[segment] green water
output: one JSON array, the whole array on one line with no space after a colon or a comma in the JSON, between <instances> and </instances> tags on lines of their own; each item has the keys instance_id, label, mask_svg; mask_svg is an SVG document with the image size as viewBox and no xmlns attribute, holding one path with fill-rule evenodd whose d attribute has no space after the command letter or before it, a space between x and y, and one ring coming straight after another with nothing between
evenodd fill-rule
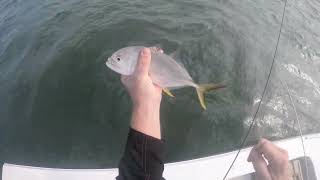
<instances>
[{"instance_id":1,"label":"green water","mask_svg":"<svg viewBox=\"0 0 320 180\"><path fill-rule=\"evenodd\" d=\"M176 51L177 60L184 65L196 82L224 82L228 87L207 95L207 111L201 111L194 88L186 88L174 91L176 98L163 97L161 109L162 132L168 147L167 162L186 160L224 152L237 149L246 131L255 111L269 72L279 30L284 2L279 0L265 1L240 0L236 1L204 0L195 1L183 0L144 1L140 0L123 1L83 0L62 1L54 0L48 1L32 0L28 1L12 0L0 1L0 162L49 167L72 168L101 168L116 167L124 147L129 124L131 107L130 99L119 81L120 77L105 66L106 57L119 48L132 45L159 45L168 53ZM275 66L256 124L249 137L247 146L262 136L277 139L299 135L295 116L283 82L287 84L294 100L304 133L320 132L320 114L318 110L320 103L320 7L319 1L289 0Z\"/></svg>"}]
</instances>

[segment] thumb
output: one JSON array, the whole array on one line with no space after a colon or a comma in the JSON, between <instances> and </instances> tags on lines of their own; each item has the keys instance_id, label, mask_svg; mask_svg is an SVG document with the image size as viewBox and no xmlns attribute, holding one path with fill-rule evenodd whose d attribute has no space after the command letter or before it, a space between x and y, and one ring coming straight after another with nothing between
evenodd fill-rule
<instances>
[{"instance_id":1,"label":"thumb","mask_svg":"<svg viewBox=\"0 0 320 180\"><path fill-rule=\"evenodd\" d=\"M140 53L139 56L135 71L136 74L143 75L148 75L150 65L151 61L151 53L149 48L143 48Z\"/></svg>"}]
</instances>

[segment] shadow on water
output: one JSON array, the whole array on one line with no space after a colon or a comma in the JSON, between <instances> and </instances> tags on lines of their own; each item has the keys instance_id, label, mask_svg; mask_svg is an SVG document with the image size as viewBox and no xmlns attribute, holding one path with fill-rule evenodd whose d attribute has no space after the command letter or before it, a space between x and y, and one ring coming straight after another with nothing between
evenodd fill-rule
<instances>
[{"instance_id":1,"label":"shadow on water","mask_svg":"<svg viewBox=\"0 0 320 180\"><path fill-rule=\"evenodd\" d=\"M245 40L234 32L228 31L222 27L212 31L206 30L201 37L181 43L162 38L167 33L172 33L170 29L162 28L145 20L127 20L112 25L105 29L88 31L76 31L69 37L56 41L52 56L45 58L45 65L33 64L32 70L39 69L37 80L28 82L22 75L16 83L20 90L12 97L10 109L29 109L21 113L11 113L5 125L10 129L16 127L19 131L6 132L5 147L1 153L6 162L41 166L60 167L110 167L116 165L123 148L128 127L130 114L130 100L119 82L119 76L104 66L105 57L109 55L115 50L123 46L141 44L160 44L169 52L177 49L177 58L188 70L196 82L207 83L205 82L225 83L228 87L207 95L208 111L201 111L194 89L188 88L176 91L177 100L164 98L161 114L163 122L164 135L167 140L169 149L168 161L184 160L203 156L232 149L238 143L243 132L242 123L253 95L255 77L247 75L252 63L246 54ZM39 41L34 43L32 48L42 52L41 44L56 35L50 33L50 26L55 26L55 22L50 22L47 28L41 30ZM21 105L22 98L27 98L26 103ZM27 59L32 55L26 54ZM56 18L61 18L59 14Z\"/></svg>"},{"instance_id":2,"label":"shadow on water","mask_svg":"<svg viewBox=\"0 0 320 180\"><path fill-rule=\"evenodd\" d=\"M177 57L189 71L196 82L206 83L207 82L226 83L228 87L207 95L208 111L203 112L200 107L194 90L190 88L175 91L178 95L176 100L164 98L161 115L163 121L164 135L167 139L169 150L169 161L189 159L232 149L241 136L242 132L242 120L246 113L246 107L252 98L249 90L251 85L249 77L246 73L246 51L241 45L243 40L232 33L218 36L213 31L199 39L188 41L180 45L176 42L163 38L163 33L170 33L169 29L162 29L147 21L133 20L128 20L113 25L108 28L100 30L74 32L72 36L57 40L54 44L55 48L51 50L49 45L45 46L52 55L44 58L46 62L29 65L25 68L18 66L25 72L31 71L35 74L32 79L22 74L13 74L19 78L13 86L16 90L10 96L10 111L4 125L8 129L15 129L19 131L4 131L5 137L3 143L4 147L1 151L2 159L7 162L37 166L90 168L99 167L114 167L119 159L123 149L128 128L130 113L130 100L120 83L118 75L106 68L104 64L106 56L110 55L113 51L123 46L141 44L160 44L169 52L177 49ZM39 35L40 39L34 41L32 51L27 52L25 59L31 58L33 54L40 59L37 54L45 49L40 45L51 38L50 28L44 28ZM17 109L21 109L20 113L16 113ZM49 27L55 24L51 22Z\"/></svg>"},{"instance_id":3,"label":"shadow on water","mask_svg":"<svg viewBox=\"0 0 320 180\"><path fill-rule=\"evenodd\" d=\"M105 66L106 57L123 46L140 45L151 46L159 43L168 54L176 51L176 59L183 64L195 81L201 83L213 82L227 84L226 88L207 94L206 99L208 109L202 112L194 88L185 88L173 91L177 98L163 97L161 112L163 135L167 142L169 162L185 160L224 152L237 148L255 109L255 103L259 98L267 76L277 35L281 1L254 1L249 3L240 1L202 1L190 3L172 0L168 1L153 1L150 7L139 0L110 2L73 0L65 3L50 1L34 1L24 4L20 1L0 2L0 17L1 23L0 69L0 162L39 166L67 168L104 168L116 166L124 147L129 123L131 107L130 99L119 81L119 76ZM308 65L298 66L302 62L299 53L306 43L307 35L301 36L298 31L292 32L286 28L278 60L281 67L288 70L276 70L269 87L266 102L262 104L264 110L259 113L257 128L260 133L252 134L253 138L270 133L272 137L281 138L293 134L290 130L296 130L292 121L292 112L286 103L283 89L276 77L280 77L288 81L288 85L296 96L297 108L303 119L305 130L313 129L313 133L319 129L317 109L305 107L318 105L319 101L314 94L319 88L317 82L317 71L309 67L317 64L317 51L311 56L307 47L302 50L306 57L314 58ZM9 11L17 7L16 15L11 16ZM306 79L310 68L315 75ZM291 39L299 41L297 47ZM300 88L301 84L308 88Z\"/></svg>"},{"instance_id":4,"label":"shadow on water","mask_svg":"<svg viewBox=\"0 0 320 180\"><path fill-rule=\"evenodd\" d=\"M169 159L172 161L195 158L226 151L235 148L239 143L244 130L243 125L243 119L247 116L250 105L254 95L255 77L248 76L248 65L254 63L246 56L245 42L241 38L231 32L216 34L216 32L210 32L212 33L196 40L184 43L179 49L177 55L181 62L188 70L196 82L205 83L211 82L227 84L226 88L207 94L206 98L208 109L204 112L200 107L195 90L191 88L173 91L176 93L176 99L165 99L162 112L165 123L164 127L169 149ZM170 149L170 145L175 147Z\"/></svg>"},{"instance_id":5,"label":"shadow on water","mask_svg":"<svg viewBox=\"0 0 320 180\"><path fill-rule=\"evenodd\" d=\"M6 84L7 108L3 113L1 144L1 161L5 162L29 165L53 167L75 168L114 167L117 163L123 150L127 134L130 116L131 104L130 99L119 82L120 77L105 66L106 57L117 49L126 45L141 43L139 40L144 39L148 44L161 43L166 43L166 47L176 46L174 42L153 38L158 36L156 31L158 27L152 27L152 24L145 21L135 21L129 20L112 26L108 29L90 32L79 32L64 39L59 39L52 43L55 48L47 44L43 45L44 41L49 42L53 35L55 38L58 34L51 34L50 26L56 26L51 20L47 28L41 29L38 35L38 39L33 40L32 47L29 46L20 63L7 72L3 79L2 83ZM9 46L3 57L7 62L16 57L10 57L10 53L17 50L17 46ZM41 60L38 54L43 54L48 51L52 56L42 57L44 62L24 65L26 60L31 61ZM134 36L125 33L129 28ZM13 77L17 79L13 82L6 81ZM1 96L5 95L4 91Z\"/></svg>"}]
</instances>

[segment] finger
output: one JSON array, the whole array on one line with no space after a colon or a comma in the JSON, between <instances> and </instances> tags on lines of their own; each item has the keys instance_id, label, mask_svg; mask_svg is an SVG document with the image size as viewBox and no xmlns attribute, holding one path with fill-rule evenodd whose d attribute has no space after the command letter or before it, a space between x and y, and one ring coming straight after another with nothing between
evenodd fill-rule
<instances>
[{"instance_id":1,"label":"finger","mask_svg":"<svg viewBox=\"0 0 320 180\"><path fill-rule=\"evenodd\" d=\"M137 64L136 71L135 73L139 75L148 75L150 65L151 61L151 53L149 48L145 48L141 50Z\"/></svg>"},{"instance_id":2,"label":"finger","mask_svg":"<svg viewBox=\"0 0 320 180\"><path fill-rule=\"evenodd\" d=\"M288 154L288 151L277 146L276 146L278 150L284 154Z\"/></svg>"},{"instance_id":3,"label":"finger","mask_svg":"<svg viewBox=\"0 0 320 180\"><path fill-rule=\"evenodd\" d=\"M282 153L277 146L272 143L266 139L261 139L257 145L256 148L257 152L264 155L264 156L268 161L272 161L278 157Z\"/></svg>"},{"instance_id":4,"label":"finger","mask_svg":"<svg viewBox=\"0 0 320 180\"><path fill-rule=\"evenodd\" d=\"M122 84L124 84L125 85L129 77L130 76L122 75L121 76L121 80Z\"/></svg>"},{"instance_id":5,"label":"finger","mask_svg":"<svg viewBox=\"0 0 320 180\"><path fill-rule=\"evenodd\" d=\"M156 84L153 83L154 86L157 91L161 94L162 92L162 88Z\"/></svg>"},{"instance_id":6,"label":"finger","mask_svg":"<svg viewBox=\"0 0 320 180\"><path fill-rule=\"evenodd\" d=\"M251 151L249 157L252 162L254 168L256 172L255 175L255 179L271 180L271 176L269 171L268 168L267 164L265 160L262 156L262 155L258 153L254 147Z\"/></svg>"},{"instance_id":7,"label":"finger","mask_svg":"<svg viewBox=\"0 0 320 180\"><path fill-rule=\"evenodd\" d=\"M251 150L247 159L248 162L252 162L252 154L254 150L255 152L255 148L254 146Z\"/></svg>"},{"instance_id":8,"label":"finger","mask_svg":"<svg viewBox=\"0 0 320 180\"><path fill-rule=\"evenodd\" d=\"M162 89L160 86L154 83L152 84L156 87L154 88Z\"/></svg>"}]
</instances>

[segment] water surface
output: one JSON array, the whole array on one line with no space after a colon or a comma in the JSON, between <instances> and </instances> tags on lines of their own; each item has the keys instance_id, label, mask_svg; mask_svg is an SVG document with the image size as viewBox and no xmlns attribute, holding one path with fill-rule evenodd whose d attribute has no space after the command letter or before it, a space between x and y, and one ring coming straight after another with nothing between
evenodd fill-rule
<instances>
[{"instance_id":1,"label":"water surface","mask_svg":"<svg viewBox=\"0 0 320 180\"><path fill-rule=\"evenodd\" d=\"M167 54L176 51L176 57L187 69L196 82L202 83L213 82L224 82L228 87L207 95L207 111L201 111L194 88L186 88L174 91L176 98L163 97L161 109L162 133L168 145L167 162L186 160L224 152L237 149L248 127L261 96L271 64L279 31L284 1L279 0L265 1L261 0L215 1L166 0L160 1L125 0L109 1L98 0L44 1L1 0L0 6L0 161L4 162L38 166L68 168L103 168L116 167L125 143L130 117L131 105L130 100L119 80L119 76L104 65L107 56L119 48L134 45L161 45ZM274 69L254 128L249 137L247 145L254 142L260 137L279 139L298 135L298 128L292 104L289 99L286 87L292 96L301 121L303 133L320 132L320 54L320 1L289 0Z\"/></svg>"}]
</instances>

